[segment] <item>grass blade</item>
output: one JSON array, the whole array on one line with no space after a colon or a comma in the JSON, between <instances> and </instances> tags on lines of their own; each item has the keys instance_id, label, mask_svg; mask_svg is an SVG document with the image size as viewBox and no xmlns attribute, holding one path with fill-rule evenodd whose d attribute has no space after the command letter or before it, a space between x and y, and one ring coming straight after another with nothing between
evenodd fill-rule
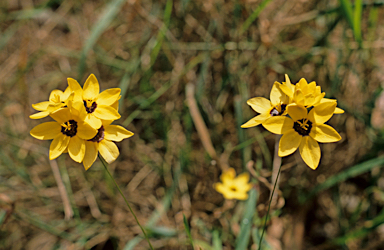
<instances>
[{"instance_id":1,"label":"grass blade","mask_svg":"<svg viewBox=\"0 0 384 250\"><path fill-rule=\"evenodd\" d=\"M271 0L263 0L260 4L254 11L246 20L243 24L240 29L240 34L241 34L247 30L253 22L254 22L261 12L267 5Z\"/></svg>"},{"instance_id":2,"label":"grass blade","mask_svg":"<svg viewBox=\"0 0 384 250\"><path fill-rule=\"evenodd\" d=\"M192 237L190 231L189 225L187 220L184 214L183 215L183 221L185 229L186 232L191 244L191 245L194 250L194 246Z\"/></svg>"},{"instance_id":3,"label":"grass blade","mask_svg":"<svg viewBox=\"0 0 384 250\"><path fill-rule=\"evenodd\" d=\"M373 168L378 166L383 168L384 164L384 157L377 157L379 158L372 159L356 165L340 173L329 178L324 182L321 184L317 186L306 196L302 198L299 198L300 202L303 203L321 191L329 188L335 185L348 179L362 174L369 171Z\"/></svg>"},{"instance_id":4,"label":"grass blade","mask_svg":"<svg viewBox=\"0 0 384 250\"><path fill-rule=\"evenodd\" d=\"M257 193L255 189L251 189L249 193L249 197L245 205L246 206L245 211L241 224L240 232L236 240L236 245L235 249L238 250L246 250L248 246L249 240L251 233L251 228L253 223L253 217L256 212L255 209L256 209Z\"/></svg>"},{"instance_id":5,"label":"grass blade","mask_svg":"<svg viewBox=\"0 0 384 250\"><path fill-rule=\"evenodd\" d=\"M88 53L93 47L96 42L101 35L107 28L110 24L122 6L126 1L124 0L115 0L109 3L100 19L98 21L93 27L91 31L91 33L89 37L86 41L81 52L81 54L78 69L78 79L81 79L84 73L84 72L86 65L86 57Z\"/></svg>"}]
</instances>

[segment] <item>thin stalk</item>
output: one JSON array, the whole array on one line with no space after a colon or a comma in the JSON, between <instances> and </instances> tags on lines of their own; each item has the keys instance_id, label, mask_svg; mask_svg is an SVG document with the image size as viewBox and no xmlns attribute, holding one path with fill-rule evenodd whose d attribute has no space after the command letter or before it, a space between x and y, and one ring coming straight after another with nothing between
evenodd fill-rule
<instances>
[{"instance_id":1,"label":"thin stalk","mask_svg":"<svg viewBox=\"0 0 384 250\"><path fill-rule=\"evenodd\" d=\"M144 229L141 225L137 218L137 217L131 207L123 193L120 188L116 182L114 178L109 171L107 167L104 159L99 154L98 156L104 167L106 171L113 181L119 192L123 198L125 202L133 216L139 226L145 237L150 247L150 249L154 250Z\"/></svg>"},{"instance_id":2,"label":"thin stalk","mask_svg":"<svg viewBox=\"0 0 384 250\"><path fill-rule=\"evenodd\" d=\"M259 241L259 245L258 250L262 249L261 248L261 245L264 233L266 228L266 224L268 219L269 214L272 201L273 195L275 191L275 189L277 185L278 180L281 170L281 166L280 164L279 170L277 176L275 180L275 182L272 193L270 197L270 199L268 209L265 220L263 230Z\"/></svg>"}]
</instances>

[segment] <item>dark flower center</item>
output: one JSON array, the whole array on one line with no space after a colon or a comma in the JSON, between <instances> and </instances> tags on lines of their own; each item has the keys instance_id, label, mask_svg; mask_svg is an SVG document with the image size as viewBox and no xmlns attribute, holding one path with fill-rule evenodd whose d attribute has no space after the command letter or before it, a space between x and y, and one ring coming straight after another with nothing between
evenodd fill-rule
<instances>
[{"instance_id":1,"label":"dark flower center","mask_svg":"<svg viewBox=\"0 0 384 250\"><path fill-rule=\"evenodd\" d=\"M230 189L231 191L236 192L237 190L238 189L234 186L231 186Z\"/></svg>"},{"instance_id":2,"label":"dark flower center","mask_svg":"<svg viewBox=\"0 0 384 250\"><path fill-rule=\"evenodd\" d=\"M273 116L278 116L284 113L287 105L285 104L279 104L273 108L270 112L270 115Z\"/></svg>"},{"instance_id":3,"label":"dark flower center","mask_svg":"<svg viewBox=\"0 0 384 250\"><path fill-rule=\"evenodd\" d=\"M70 120L61 125L61 131L63 134L68 136L71 137L75 136L77 132L77 122L73 120Z\"/></svg>"},{"instance_id":4,"label":"dark flower center","mask_svg":"<svg viewBox=\"0 0 384 250\"><path fill-rule=\"evenodd\" d=\"M295 122L294 123L293 129L302 136L308 136L311 131L312 126L312 122L307 119L302 119Z\"/></svg>"},{"instance_id":5,"label":"dark flower center","mask_svg":"<svg viewBox=\"0 0 384 250\"><path fill-rule=\"evenodd\" d=\"M104 138L104 128L102 125L98 130L98 134L97 132L96 136L89 140L90 141L95 142L99 142L103 140Z\"/></svg>"},{"instance_id":6,"label":"dark flower center","mask_svg":"<svg viewBox=\"0 0 384 250\"><path fill-rule=\"evenodd\" d=\"M86 110L88 114L89 113L93 113L95 110L97 106L97 103L95 102L90 101L92 100L84 100L83 102Z\"/></svg>"}]
</instances>

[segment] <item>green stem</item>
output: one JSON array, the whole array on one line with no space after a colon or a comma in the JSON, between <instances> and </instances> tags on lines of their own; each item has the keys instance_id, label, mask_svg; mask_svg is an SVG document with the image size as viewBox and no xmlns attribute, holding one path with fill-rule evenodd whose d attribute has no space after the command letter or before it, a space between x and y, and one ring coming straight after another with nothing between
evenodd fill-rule
<instances>
[{"instance_id":1,"label":"green stem","mask_svg":"<svg viewBox=\"0 0 384 250\"><path fill-rule=\"evenodd\" d=\"M282 165L280 165L279 169L274 185L272 193L270 197L270 199L268 209L265 220L263 229L260 240L259 241L259 245L258 250L262 249L261 248L261 245L263 237L266 227L266 225L268 218L270 210L271 204L275 190L275 189L277 185L278 179L280 174L281 168Z\"/></svg>"},{"instance_id":2,"label":"green stem","mask_svg":"<svg viewBox=\"0 0 384 250\"><path fill-rule=\"evenodd\" d=\"M116 182L114 178L109 171L107 167L104 159L99 154L98 156L104 167L106 171L113 181L119 192L123 198L130 211L135 219L140 228L144 235L150 247L150 249L154 250L149 240L148 236L138 220L138 219L131 207L123 193L120 188Z\"/></svg>"}]
</instances>

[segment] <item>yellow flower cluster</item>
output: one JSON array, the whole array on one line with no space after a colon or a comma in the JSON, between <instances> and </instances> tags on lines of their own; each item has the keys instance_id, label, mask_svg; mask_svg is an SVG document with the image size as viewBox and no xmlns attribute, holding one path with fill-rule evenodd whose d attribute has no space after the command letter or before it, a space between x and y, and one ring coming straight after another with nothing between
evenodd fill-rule
<instances>
[{"instance_id":1,"label":"yellow flower cluster","mask_svg":"<svg viewBox=\"0 0 384 250\"><path fill-rule=\"evenodd\" d=\"M277 134L282 134L279 144L278 156L283 157L293 153L298 149L303 160L312 169L316 169L319 165L321 154L318 142L324 143L340 141L341 137L337 131L330 126L325 124L334 114L340 114L344 112L342 109L338 108L336 100L324 98L325 93L321 91L321 86L316 86L316 82L308 83L303 77L297 84L292 84L287 74L284 83L275 82L270 93L270 101L262 97L258 97L250 99L246 102L259 114L241 126L247 128L261 125L271 132Z\"/></svg>"},{"instance_id":2,"label":"yellow flower cluster","mask_svg":"<svg viewBox=\"0 0 384 250\"><path fill-rule=\"evenodd\" d=\"M34 137L41 140L53 140L50 146L49 155L50 160L55 159L63 153L68 153L73 160L80 163L82 162L87 171L95 161L98 153L109 163L113 162L119 156L119 151L116 145L113 141L118 142L133 135L133 133L118 125L111 125L112 122L120 118L118 111L118 102L121 97L119 88L108 89L100 93L99 84L95 76L91 74L86 81L83 88L80 85L75 79L68 78L68 86L64 92L60 90L53 90L49 96L49 100L32 105L33 108L39 112L30 116L31 119L38 119L50 116L56 121L46 122L38 125L31 130L30 134Z\"/></svg>"}]
</instances>

